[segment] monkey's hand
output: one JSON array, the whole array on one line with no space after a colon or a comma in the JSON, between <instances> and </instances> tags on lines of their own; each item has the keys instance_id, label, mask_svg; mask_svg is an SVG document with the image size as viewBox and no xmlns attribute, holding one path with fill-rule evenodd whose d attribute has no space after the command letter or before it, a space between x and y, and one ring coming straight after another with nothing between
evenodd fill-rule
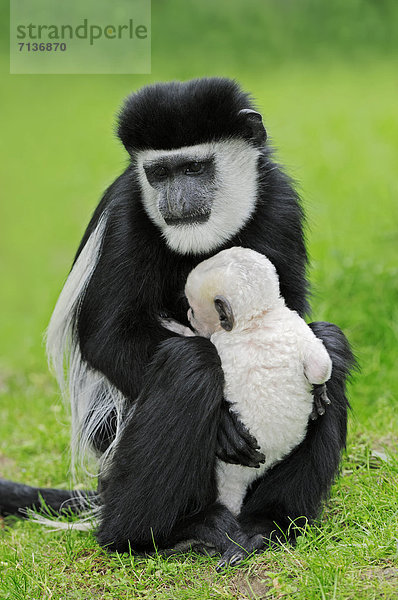
<instances>
[{"instance_id":1,"label":"monkey's hand","mask_svg":"<svg viewBox=\"0 0 398 600\"><path fill-rule=\"evenodd\" d=\"M259 452L259 447L256 439L250 433L234 412L230 410L230 404L225 400L222 401L221 412L217 440L217 447L216 454L218 458L228 463L241 465L255 468L259 468L261 463L265 463L265 457L263 453Z\"/></svg>"},{"instance_id":2,"label":"monkey's hand","mask_svg":"<svg viewBox=\"0 0 398 600\"><path fill-rule=\"evenodd\" d=\"M312 391L314 399L313 409L310 416L311 420L316 420L320 416L325 415L326 406L332 404L327 394L327 389L326 384L320 384L318 385L313 385Z\"/></svg>"},{"instance_id":3,"label":"monkey's hand","mask_svg":"<svg viewBox=\"0 0 398 600\"><path fill-rule=\"evenodd\" d=\"M160 324L165 328L173 332L185 337L197 335L188 327L171 318L159 318Z\"/></svg>"}]
</instances>

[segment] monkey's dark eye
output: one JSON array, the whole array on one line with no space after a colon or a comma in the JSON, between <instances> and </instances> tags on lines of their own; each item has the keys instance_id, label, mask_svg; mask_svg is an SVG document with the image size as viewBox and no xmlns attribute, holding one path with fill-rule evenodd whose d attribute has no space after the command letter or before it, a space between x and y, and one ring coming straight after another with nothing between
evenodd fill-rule
<instances>
[{"instance_id":1,"label":"monkey's dark eye","mask_svg":"<svg viewBox=\"0 0 398 600\"><path fill-rule=\"evenodd\" d=\"M159 182L163 180L168 177L169 173L167 166L160 164L144 164L143 167L148 181L151 185Z\"/></svg>"},{"instance_id":2,"label":"monkey's dark eye","mask_svg":"<svg viewBox=\"0 0 398 600\"><path fill-rule=\"evenodd\" d=\"M168 171L166 167L162 166L157 166L159 167L154 168L152 172L153 176L157 177L158 178L163 178L167 176L168 175Z\"/></svg>"},{"instance_id":3,"label":"monkey's dark eye","mask_svg":"<svg viewBox=\"0 0 398 600\"><path fill-rule=\"evenodd\" d=\"M186 165L185 170L185 174L188 175L194 175L201 174L204 170L204 163L200 162L191 162Z\"/></svg>"}]
</instances>

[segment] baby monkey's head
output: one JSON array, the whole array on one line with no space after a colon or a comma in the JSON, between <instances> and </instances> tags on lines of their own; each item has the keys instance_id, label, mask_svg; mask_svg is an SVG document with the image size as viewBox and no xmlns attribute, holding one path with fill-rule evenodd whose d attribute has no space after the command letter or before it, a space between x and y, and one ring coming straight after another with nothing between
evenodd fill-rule
<instances>
[{"instance_id":1,"label":"baby monkey's head","mask_svg":"<svg viewBox=\"0 0 398 600\"><path fill-rule=\"evenodd\" d=\"M193 328L202 336L209 337L216 331L222 329L229 331L236 327L244 328L251 319L284 303L280 295L279 280L274 266L265 256L251 249L239 247L235 247L222 251L209 259L202 262L189 274L185 288L185 293L190 306L188 313L188 318Z\"/></svg>"}]
</instances>

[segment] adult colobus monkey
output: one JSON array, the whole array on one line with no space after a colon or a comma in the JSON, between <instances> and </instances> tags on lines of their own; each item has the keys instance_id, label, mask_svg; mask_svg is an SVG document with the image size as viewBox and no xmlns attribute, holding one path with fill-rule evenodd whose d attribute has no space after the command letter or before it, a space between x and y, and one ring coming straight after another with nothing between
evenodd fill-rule
<instances>
[{"instance_id":1,"label":"adult colobus monkey","mask_svg":"<svg viewBox=\"0 0 398 600\"><path fill-rule=\"evenodd\" d=\"M227 532L238 531L233 539L260 534L269 539L276 527L287 533L292 519L315 519L333 480L345 442L347 407L344 384L353 359L343 332L329 323L313 323L312 329L323 341L333 361L333 373L326 390L331 403L323 417L310 423L304 442L254 484L246 496L238 521L230 522L217 504L207 508L212 497L215 454L227 461L256 466L262 458L253 440L228 411L222 396L222 372L217 354L207 339L181 337L162 326L162 319L170 318L188 326L183 288L188 274L199 262L222 249L239 245L265 254L276 267L287 306L302 315L308 311L306 269L307 258L302 229L303 216L298 197L289 180L272 158L261 117L249 97L231 80L214 78L151 85L129 96L120 115L118 133L131 158L127 169L106 191L91 220L77 253L75 262L53 314L48 333L48 349L59 380L71 399L74 455L92 446L101 456L114 446L102 481L103 518L98 540L116 549L141 548L169 545L188 537L203 538L224 552ZM20 507L39 503L38 491L56 511L69 492L31 488L2 481L0 488L0 506L4 512L15 512ZM125 489L123 473L134 473L134 489ZM68 381L64 383L64 355L68 354ZM316 409L322 412L321 388L315 398ZM132 463L126 457L127 448L135 448ZM124 436L117 442L123 423L127 423ZM129 498L128 504L121 508L118 498Z\"/></svg>"}]
</instances>

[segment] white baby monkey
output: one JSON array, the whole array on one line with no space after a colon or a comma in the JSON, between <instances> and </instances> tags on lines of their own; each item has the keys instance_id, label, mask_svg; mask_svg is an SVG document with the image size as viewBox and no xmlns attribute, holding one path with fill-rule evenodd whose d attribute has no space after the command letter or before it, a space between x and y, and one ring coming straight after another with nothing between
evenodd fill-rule
<instances>
[{"instance_id":1,"label":"white baby monkey","mask_svg":"<svg viewBox=\"0 0 398 600\"><path fill-rule=\"evenodd\" d=\"M190 307L188 317L191 325L198 334L209 338L216 348L221 359L225 380L224 395L241 420L256 439L266 460L258 469L217 461L218 499L235 514L239 512L248 487L257 478L288 454L304 439L313 405L312 385L325 383L331 376L332 362L321 340L317 338L299 315L287 308L280 294L278 277L274 266L266 257L250 249L235 247L222 251L199 264L188 276L185 291ZM192 331L180 325L179 333L192 336ZM173 328L170 322L164 326Z\"/></svg>"}]
</instances>

